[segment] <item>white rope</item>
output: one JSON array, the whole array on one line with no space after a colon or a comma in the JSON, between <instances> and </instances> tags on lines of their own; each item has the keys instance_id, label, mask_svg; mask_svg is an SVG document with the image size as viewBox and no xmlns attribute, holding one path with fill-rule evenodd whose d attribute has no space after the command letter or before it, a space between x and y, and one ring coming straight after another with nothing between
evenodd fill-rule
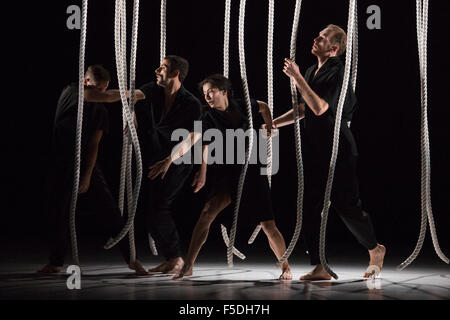
<instances>
[{"instance_id":1,"label":"white rope","mask_svg":"<svg viewBox=\"0 0 450 320\"><path fill-rule=\"evenodd\" d=\"M247 110L247 114L249 123L249 129L251 133L249 136L249 141L246 152L246 159L240 174L237 193L234 213L232 227L230 233L229 245L227 249L227 258L229 267L233 267L233 251L236 233L238 216L241 198L250 156L253 146L253 124L251 107L250 96L247 80L245 60L244 34L245 14L245 10L246 0L240 0L239 21L239 50L240 70L243 89Z\"/></svg>"},{"instance_id":2,"label":"white rope","mask_svg":"<svg viewBox=\"0 0 450 320\"><path fill-rule=\"evenodd\" d=\"M290 83L293 109L294 115L295 142L297 166L298 189L297 196L297 211L296 224L293 236L288 247L283 255L279 260L279 264L283 264L288 259L294 248L298 240L302 225L303 198L304 188L303 163L301 151L301 137L299 121L298 102L297 92L294 80L291 79ZM295 61L296 53L297 36L302 2L301 0L296 0L296 2L292 30L290 48L290 59Z\"/></svg>"},{"instance_id":3,"label":"white rope","mask_svg":"<svg viewBox=\"0 0 450 320\"><path fill-rule=\"evenodd\" d=\"M356 18L356 13L355 8L356 4L356 0L350 0L348 16L348 23L347 27L348 33L348 40L344 76L338 104L335 122L332 153L324 198L320 234L320 249L319 251L321 264L324 268L333 278L338 279L338 277L331 269L326 260L325 252L326 232L326 228L333 182L336 163L338 152L341 124L343 108L350 78L352 55L353 51L352 47L353 45L354 25Z\"/></svg>"},{"instance_id":4,"label":"white rope","mask_svg":"<svg viewBox=\"0 0 450 320\"><path fill-rule=\"evenodd\" d=\"M224 29L224 45L223 49L224 61L224 66L223 75L228 78L229 74L229 48L230 26L231 0L225 0L225 6ZM221 225L221 229L222 237L227 248L229 244L229 238L225 227ZM240 253L242 256L237 255L240 259L245 259L245 256L238 251L234 246L233 248L233 253Z\"/></svg>"},{"instance_id":5,"label":"white rope","mask_svg":"<svg viewBox=\"0 0 450 320\"><path fill-rule=\"evenodd\" d=\"M167 0L161 0L160 13L160 61L161 63L166 56L166 9L167 11L166 4Z\"/></svg>"},{"instance_id":6,"label":"white rope","mask_svg":"<svg viewBox=\"0 0 450 320\"><path fill-rule=\"evenodd\" d=\"M231 4L231 0L225 0L225 8L224 29L224 37L223 58L223 63L224 67L223 71L223 75L228 78L229 76L229 49L230 27L230 20Z\"/></svg>"},{"instance_id":7,"label":"white rope","mask_svg":"<svg viewBox=\"0 0 450 320\"><path fill-rule=\"evenodd\" d=\"M273 119L273 68L273 42L274 20L274 0L268 0L268 29L267 52L267 68L268 90L268 104L271 116L271 119ZM272 135L267 140L267 176L270 189L271 187L272 159ZM261 230L262 226L261 224L258 224L255 229L248 241L248 244L252 244Z\"/></svg>"},{"instance_id":8,"label":"white rope","mask_svg":"<svg viewBox=\"0 0 450 320\"><path fill-rule=\"evenodd\" d=\"M160 13L160 62L162 62L166 56L166 18L167 4L167 0L161 0ZM150 248L153 255L158 255L158 253L155 242L149 232L148 234L148 239Z\"/></svg>"},{"instance_id":9,"label":"white rope","mask_svg":"<svg viewBox=\"0 0 450 320\"><path fill-rule=\"evenodd\" d=\"M126 28L123 27L126 22L126 4L124 0L116 0L115 31L116 65L117 63L118 80L121 99L127 122L128 128L128 132L135 150L137 171L134 192L132 188L131 165L131 148L126 151L127 160L128 186L127 190L128 194L128 218L124 227L115 239L110 239L104 248L109 249L116 244L129 232L130 244L130 263L134 263L135 259L134 232L134 221L142 178L142 163L140 147L134 122L134 117L133 113L135 89L135 65L137 42L139 0L134 0L133 15L132 38L130 65L130 103L128 103L125 92L126 88ZM128 148L128 145L124 145L123 148Z\"/></svg>"},{"instance_id":10,"label":"white rope","mask_svg":"<svg viewBox=\"0 0 450 320\"><path fill-rule=\"evenodd\" d=\"M87 27L87 16L88 2L87 0L83 0L82 5L82 11L79 56L79 73L78 104L75 151L75 159L73 185L71 203L69 216L70 218L70 230L72 251L72 255L75 265L80 265L79 261L78 252L75 217L79 188L80 167L81 159L81 141L83 117L84 97L84 78L85 74L84 72L85 50Z\"/></svg>"},{"instance_id":11,"label":"white rope","mask_svg":"<svg viewBox=\"0 0 450 320\"><path fill-rule=\"evenodd\" d=\"M354 14L353 35L352 44L353 42L352 61L352 72L351 81L352 87L354 94L356 91L357 78L358 68L358 13L357 1L356 3L355 1Z\"/></svg>"},{"instance_id":12,"label":"white rope","mask_svg":"<svg viewBox=\"0 0 450 320\"><path fill-rule=\"evenodd\" d=\"M427 216L430 228L434 248L437 254L444 262L448 264L449 260L444 254L440 248L438 241L432 210L431 199L431 167L429 137L427 113L428 104L427 75L427 44L428 22L428 0L416 0L416 13L417 33L421 86L421 169L421 224L419 238L413 253L401 264L396 268L402 270L412 263L419 254L424 242L427 226Z\"/></svg>"},{"instance_id":13,"label":"white rope","mask_svg":"<svg viewBox=\"0 0 450 320\"><path fill-rule=\"evenodd\" d=\"M229 246L229 238L227 232L227 230L225 226L221 224L221 230L222 236L227 247ZM247 257L239 251L239 250L234 247L233 248L233 254L234 254L239 258L242 260L243 260Z\"/></svg>"}]
</instances>

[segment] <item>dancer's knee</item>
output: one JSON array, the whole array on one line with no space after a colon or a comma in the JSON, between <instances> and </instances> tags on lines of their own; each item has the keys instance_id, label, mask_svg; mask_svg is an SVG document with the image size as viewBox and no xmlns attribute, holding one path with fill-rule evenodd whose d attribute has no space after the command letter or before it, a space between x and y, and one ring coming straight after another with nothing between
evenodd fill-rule
<instances>
[{"instance_id":1,"label":"dancer's knee","mask_svg":"<svg viewBox=\"0 0 450 320\"><path fill-rule=\"evenodd\" d=\"M275 224L274 220L267 220L269 221L265 221L261 222L261 225L264 232L267 236L267 237L272 238L276 236L279 232Z\"/></svg>"}]
</instances>

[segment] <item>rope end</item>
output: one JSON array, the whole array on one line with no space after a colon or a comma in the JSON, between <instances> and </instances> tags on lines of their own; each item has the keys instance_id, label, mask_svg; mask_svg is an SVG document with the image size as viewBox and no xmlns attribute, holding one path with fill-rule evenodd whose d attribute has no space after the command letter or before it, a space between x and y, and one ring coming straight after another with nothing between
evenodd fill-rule
<instances>
[{"instance_id":1,"label":"rope end","mask_svg":"<svg viewBox=\"0 0 450 320\"><path fill-rule=\"evenodd\" d=\"M104 246L105 247L103 248L107 250L112 248L114 243L114 239L112 238L110 238Z\"/></svg>"}]
</instances>

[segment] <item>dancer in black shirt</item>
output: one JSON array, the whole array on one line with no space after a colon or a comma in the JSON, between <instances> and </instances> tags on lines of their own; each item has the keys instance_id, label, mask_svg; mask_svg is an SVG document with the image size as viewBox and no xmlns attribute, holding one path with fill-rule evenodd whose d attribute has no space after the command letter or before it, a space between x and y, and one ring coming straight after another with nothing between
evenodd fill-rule
<instances>
[{"instance_id":1,"label":"dancer in black shirt","mask_svg":"<svg viewBox=\"0 0 450 320\"><path fill-rule=\"evenodd\" d=\"M319 230L321 213L331 154L336 113L344 74L344 67L339 56L345 52L346 44L346 34L341 28L334 25L329 25L315 38L311 53L317 57L318 63L308 69L303 77L297 64L289 59L285 59L284 73L294 81L302 97L299 106L299 113L302 120L302 135L305 175L304 214L304 232L312 265L316 266L314 270L299 279L304 280L328 280L332 277L326 272L320 262L319 253ZM378 244L369 215L362 210L356 171L357 149L352 133L347 124L351 119L356 106L356 98L350 87L345 100L340 131L339 149L331 197L331 206L335 208L346 225L362 245L369 251L370 257L369 265L375 265L382 269L383 262L386 249L383 245ZM274 126L279 127L293 123L293 110L290 111L274 120ZM366 272L363 277L370 277L372 273Z\"/></svg>"},{"instance_id":2,"label":"dancer in black shirt","mask_svg":"<svg viewBox=\"0 0 450 320\"><path fill-rule=\"evenodd\" d=\"M108 112L102 102L115 102L120 100L120 94L118 90L107 90L110 79L109 72L99 64L88 67L85 78L83 121L81 144L81 161L79 190L80 202L88 201L97 212L101 213L110 237L114 237L119 233L124 224L120 211L101 170L97 162L98 149L102 137L109 129ZM52 169L49 179L50 187L48 207L50 211L50 262L37 272L48 274L61 272L68 245L69 213L74 175L75 142L78 102L78 85L74 83L64 88L58 101L53 130ZM128 236L120 241L119 246L124 259L131 269L135 270L140 275L147 273L138 260L131 266L129 259L130 255L128 241Z\"/></svg>"},{"instance_id":3,"label":"dancer in black shirt","mask_svg":"<svg viewBox=\"0 0 450 320\"><path fill-rule=\"evenodd\" d=\"M151 177L155 178L160 175L164 175L174 160L185 154L206 130L214 128L220 130L224 136L227 129L239 129L248 130L249 122L246 111L245 101L233 99L232 94L231 82L222 75L216 74L205 79L200 85L203 94L209 106L202 118L202 132L192 132L189 137L176 147L172 154L152 167L150 173ZM208 182L210 186L207 199L193 232L186 260L182 269L173 279L177 279L193 274L193 266L200 250L207 238L211 224L220 212L234 201L240 173L242 168L242 164L212 164L208 170ZM260 174L260 164L249 164L245 185L245 197L252 198L253 210L254 217L261 225L277 258L280 259L286 250L285 241L275 224L270 192L267 177ZM272 123L271 115L267 104L263 102L252 99L253 114L260 113L269 131ZM208 151L206 147L203 152L203 162L200 169L195 178L194 185L197 185L196 191L203 186L206 179ZM292 276L288 262L286 260L282 265L282 273L279 278L283 280L291 280ZM259 119L255 118L255 124Z\"/></svg>"}]
</instances>

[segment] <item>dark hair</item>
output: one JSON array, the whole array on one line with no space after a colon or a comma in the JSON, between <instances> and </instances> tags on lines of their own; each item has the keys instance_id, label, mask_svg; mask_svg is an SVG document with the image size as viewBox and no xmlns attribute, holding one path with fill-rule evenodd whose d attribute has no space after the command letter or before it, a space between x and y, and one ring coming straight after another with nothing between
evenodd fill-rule
<instances>
[{"instance_id":1,"label":"dark hair","mask_svg":"<svg viewBox=\"0 0 450 320\"><path fill-rule=\"evenodd\" d=\"M102 83L110 81L111 79L109 71L101 65L97 64L95 65L93 65L89 66L86 73L91 73L95 82L100 82Z\"/></svg>"},{"instance_id":2,"label":"dark hair","mask_svg":"<svg viewBox=\"0 0 450 320\"><path fill-rule=\"evenodd\" d=\"M203 85L207 83L211 84L212 87L217 88L220 90L226 90L228 98L231 99L233 96L232 82L226 77L221 74L214 74L207 77L202 81L199 84L199 90L203 97Z\"/></svg>"},{"instance_id":3,"label":"dark hair","mask_svg":"<svg viewBox=\"0 0 450 320\"><path fill-rule=\"evenodd\" d=\"M180 82L183 82L187 75L189 70L189 63L186 59L179 56L174 55L170 55L163 58L170 62L170 64L168 72L171 73L178 69L179 73L179 78Z\"/></svg>"}]
</instances>

